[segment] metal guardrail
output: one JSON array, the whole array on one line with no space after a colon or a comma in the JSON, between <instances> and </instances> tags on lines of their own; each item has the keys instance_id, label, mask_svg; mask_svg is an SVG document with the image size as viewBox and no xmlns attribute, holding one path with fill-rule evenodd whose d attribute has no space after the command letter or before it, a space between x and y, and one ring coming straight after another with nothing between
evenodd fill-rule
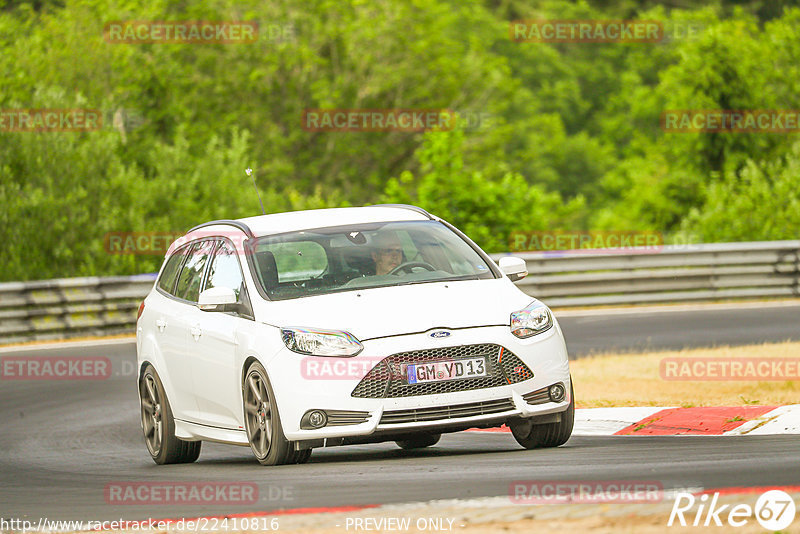
<instances>
[{"instance_id":1,"label":"metal guardrail","mask_svg":"<svg viewBox=\"0 0 800 534\"><path fill-rule=\"evenodd\" d=\"M562 307L680 302L725 299L800 296L800 241L786 241L670 246L661 248L627 249L621 253L605 250L513 253L525 260L530 274L517 284L522 290L553 307ZM25 282L0 283L0 344L81 336L133 333L138 304L153 286L154 274L129 277L81 278ZM494 260L510 254L492 254Z\"/></svg>"},{"instance_id":2,"label":"metal guardrail","mask_svg":"<svg viewBox=\"0 0 800 534\"><path fill-rule=\"evenodd\" d=\"M124 277L94 277L22 282L0 283L0 344L14 343L33 340L64 339L69 337L133 333L138 305L154 284L155 274Z\"/></svg>"},{"instance_id":3,"label":"metal guardrail","mask_svg":"<svg viewBox=\"0 0 800 534\"><path fill-rule=\"evenodd\" d=\"M661 248L632 248L621 254L606 250L580 250L556 252L534 252L512 254L525 259L530 274L517 284L522 290L553 307L638 304L750 298L800 296L800 240L785 241L665 246ZM495 260L510 254L494 254Z\"/></svg>"}]
</instances>

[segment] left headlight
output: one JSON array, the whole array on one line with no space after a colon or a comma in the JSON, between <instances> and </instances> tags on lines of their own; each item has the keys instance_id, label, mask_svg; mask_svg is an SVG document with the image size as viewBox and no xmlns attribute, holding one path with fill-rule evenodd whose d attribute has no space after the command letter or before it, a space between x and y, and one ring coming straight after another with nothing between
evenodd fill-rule
<instances>
[{"instance_id":1,"label":"left headlight","mask_svg":"<svg viewBox=\"0 0 800 534\"><path fill-rule=\"evenodd\" d=\"M544 332L550 329L553 325L553 317L548 307L537 301L534 301L525 308L519 311L511 313L510 322L511 333L519 338L527 338Z\"/></svg>"},{"instance_id":2,"label":"left headlight","mask_svg":"<svg viewBox=\"0 0 800 534\"><path fill-rule=\"evenodd\" d=\"M342 331L288 327L281 329L282 338L285 345L292 351L300 354L317 356L338 357L352 357L363 351L363 346L352 334Z\"/></svg>"}]
</instances>

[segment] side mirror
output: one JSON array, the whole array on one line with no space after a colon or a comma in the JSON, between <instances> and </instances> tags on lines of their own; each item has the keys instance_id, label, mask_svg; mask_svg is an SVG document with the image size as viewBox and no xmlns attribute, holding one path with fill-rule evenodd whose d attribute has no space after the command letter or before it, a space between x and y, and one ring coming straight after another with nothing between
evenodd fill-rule
<instances>
[{"instance_id":1,"label":"side mirror","mask_svg":"<svg viewBox=\"0 0 800 534\"><path fill-rule=\"evenodd\" d=\"M526 264L524 260L520 258L511 256L505 256L500 259L498 264L502 272L507 275L509 279L513 282L523 279L528 273Z\"/></svg>"},{"instance_id":2,"label":"side mirror","mask_svg":"<svg viewBox=\"0 0 800 534\"><path fill-rule=\"evenodd\" d=\"M237 298L233 289L225 287L215 287L203 291L199 296L199 308L204 311L233 311L237 304Z\"/></svg>"}]
</instances>

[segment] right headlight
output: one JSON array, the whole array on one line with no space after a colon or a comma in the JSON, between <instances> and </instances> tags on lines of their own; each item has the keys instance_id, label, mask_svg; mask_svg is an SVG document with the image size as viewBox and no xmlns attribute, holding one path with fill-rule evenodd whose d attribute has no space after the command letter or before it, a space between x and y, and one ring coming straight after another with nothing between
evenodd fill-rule
<instances>
[{"instance_id":1,"label":"right headlight","mask_svg":"<svg viewBox=\"0 0 800 534\"><path fill-rule=\"evenodd\" d=\"M527 338L545 332L553 326L553 317L548 307L537 301L534 301L524 309L511 313L510 320L511 333L519 338Z\"/></svg>"},{"instance_id":2,"label":"right headlight","mask_svg":"<svg viewBox=\"0 0 800 534\"><path fill-rule=\"evenodd\" d=\"M334 357L352 357L363 351L363 345L352 334L342 331L289 327L285 327L281 331L283 341L289 350L304 355Z\"/></svg>"}]
</instances>

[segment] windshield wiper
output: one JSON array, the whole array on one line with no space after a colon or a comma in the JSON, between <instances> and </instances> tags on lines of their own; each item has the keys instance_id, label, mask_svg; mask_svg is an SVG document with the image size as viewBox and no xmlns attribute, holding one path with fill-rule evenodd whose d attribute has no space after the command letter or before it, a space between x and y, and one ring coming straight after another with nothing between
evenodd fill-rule
<instances>
[{"instance_id":1,"label":"windshield wiper","mask_svg":"<svg viewBox=\"0 0 800 534\"><path fill-rule=\"evenodd\" d=\"M437 280L435 281L452 281L481 280L480 275L466 275L450 277Z\"/></svg>"},{"instance_id":2,"label":"windshield wiper","mask_svg":"<svg viewBox=\"0 0 800 534\"><path fill-rule=\"evenodd\" d=\"M459 276L435 279L413 280L405 281L389 285L391 286L380 286L383 287L391 287L411 285L426 283L446 282L451 281L456 281L479 280L481 279L479 275L466 275L462 276Z\"/></svg>"}]
</instances>

